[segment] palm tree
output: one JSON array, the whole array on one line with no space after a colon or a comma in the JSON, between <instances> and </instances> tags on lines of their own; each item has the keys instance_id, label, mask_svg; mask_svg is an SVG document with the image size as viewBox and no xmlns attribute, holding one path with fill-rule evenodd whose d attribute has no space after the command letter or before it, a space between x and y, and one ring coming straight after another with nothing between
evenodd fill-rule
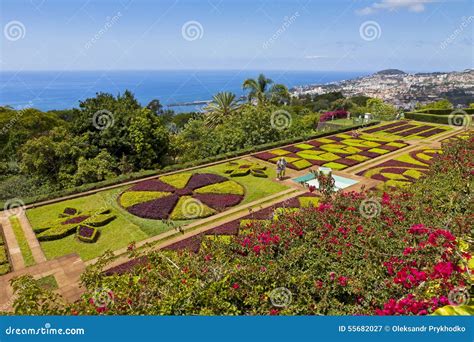
<instances>
[{"instance_id":1,"label":"palm tree","mask_svg":"<svg viewBox=\"0 0 474 342\"><path fill-rule=\"evenodd\" d=\"M243 90L249 90L248 99L249 101L256 100L259 105L264 105L267 101L274 102L281 102L285 99L289 99L289 93L287 88L282 84L273 84L273 80L267 78L261 73L257 79L246 79L243 83Z\"/></svg>"},{"instance_id":2,"label":"palm tree","mask_svg":"<svg viewBox=\"0 0 474 342\"><path fill-rule=\"evenodd\" d=\"M233 114L238 110L240 106L236 98L235 94L228 92L220 92L214 95L212 100L204 109L206 112L206 122L207 126L212 128L224 122L225 119Z\"/></svg>"}]
</instances>

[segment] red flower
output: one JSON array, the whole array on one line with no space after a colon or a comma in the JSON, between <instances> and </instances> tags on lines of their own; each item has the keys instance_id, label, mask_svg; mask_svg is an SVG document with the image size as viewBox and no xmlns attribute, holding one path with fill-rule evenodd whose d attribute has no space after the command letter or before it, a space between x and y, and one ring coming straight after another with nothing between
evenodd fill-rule
<instances>
[{"instance_id":1,"label":"red flower","mask_svg":"<svg viewBox=\"0 0 474 342\"><path fill-rule=\"evenodd\" d=\"M273 315L271 316L275 315L279 315L279 310L277 309L271 309L270 311L270 315Z\"/></svg>"},{"instance_id":2,"label":"red flower","mask_svg":"<svg viewBox=\"0 0 474 342\"><path fill-rule=\"evenodd\" d=\"M449 278L454 270L453 265L451 262L440 262L434 266L434 271L431 275L432 280L433 279L440 278Z\"/></svg>"},{"instance_id":3,"label":"red flower","mask_svg":"<svg viewBox=\"0 0 474 342\"><path fill-rule=\"evenodd\" d=\"M241 286L237 283L234 283L232 286L233 289L239 289L240 287Z\"/></svg>"},{"instance_id":4,"label":"red flower","mask_svg":"<svg viewBox=\"0 0 474 342\"><path fill-rule=\"evenodd\" d=\"M345 286L347 285L347 277L342 276L341 275L338 279L339 284L344 287Z\"/></svg>"}]
</instances>

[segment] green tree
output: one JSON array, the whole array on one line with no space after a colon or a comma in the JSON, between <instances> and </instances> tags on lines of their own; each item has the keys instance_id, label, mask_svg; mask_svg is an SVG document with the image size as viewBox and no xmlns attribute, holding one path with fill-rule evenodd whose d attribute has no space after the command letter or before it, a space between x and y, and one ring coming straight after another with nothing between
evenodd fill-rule
<instances>
[{"instance_id":1,"label":"green tree","mask_svg":"<svg viewBox=\"0 0 474 342\"><path fill-rule=\"evenodd\" d=\"M223 124L224 120L237 112L240 106L237 101L234 93L228 92L220 92L214 95L212 100L204 109L206 112L206 122L208 127L213 128L219 124Z\"/></svg>"},{"instance_id":2,"label":"green tree","mask_svg":"<svg viewBox=\"0 0 474 342\"><path fill-rule=\"evenodd\" d=\"M389 104L383 102L385 101L376 98L372 98L367 101L367 106L370 112L374 115L375 119L382 120L392 120L396 117L397 111L395 107Z\"/></svg>"},{"instance_id":3,"label":"green tree","mask_svg":"<svg viewBox=\"0 0 474 342\"><path fill-rule=\"evenodd\" d=\"M243 83L243 89L249 91L248 96L249 101L256 100L258 105L262 105L268 102L277 103L283 102L289 100L289 96L288 89L284 85L280 84L273 84L273 80L264 76L264 74L260 74L257 79L246 79Z\"/></svg>"},{"instance_id":4,"label":"green tree","mask_svg":"<svg viewBox=\"0 0 474 342\"><path fill-rule=\"evenodd\" d=\"M418 106L418 108L416 108L420 110L433 109L453 109L453 105L452 104L449 100L445 99L443 99L441 100L429 103L425 105Z\"/></svg>"},{"instance_id":5,"label":"green tree","mask_svg":"<svg viewBox=\"0 0 474 342\"><path fill-rule=\"evenodd\" d=\"M75 185L80 185L82 184L96 182L108 179L116 176L114 171L115 161L113 157L106 151L108 150L103 149L93 158L87 159L82 156L78 158L77 165L77 170L73 177Z\"/></svg>"}]
</instances>

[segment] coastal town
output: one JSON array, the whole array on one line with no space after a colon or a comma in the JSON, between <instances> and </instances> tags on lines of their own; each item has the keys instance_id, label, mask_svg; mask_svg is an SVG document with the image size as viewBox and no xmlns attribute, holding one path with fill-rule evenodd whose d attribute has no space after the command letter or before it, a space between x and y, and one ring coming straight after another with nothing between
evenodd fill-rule
<instances>
[{"instance_id":1,"label":"coastal town","mask_svg":"<svg viewBox=\"0 0 474 342\"><path fill-rule=\"evenodd\" d=\"M417 73L411 74L395 69L389 69L375 73L371 75L350 80L317 85L309 85L292 88L292 95L297 96L318 95L333 92L340 92L345 96L349 97L361 95L370 97L379 98L401 109L410 110L414 109L417 104L424 104L442 99L447 99L457 107L463 107L469 104L474 96L474 70L472 69L456 72L447 72Z\"/></svg>"}]
</instances>

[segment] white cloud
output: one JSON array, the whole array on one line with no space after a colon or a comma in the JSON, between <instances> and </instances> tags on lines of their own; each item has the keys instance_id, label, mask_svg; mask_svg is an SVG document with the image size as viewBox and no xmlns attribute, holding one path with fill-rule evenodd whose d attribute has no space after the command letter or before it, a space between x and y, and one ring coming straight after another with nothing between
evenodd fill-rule
<instances>
[{"instance_id":1,"label":"white cloud","mask_svg":"<svg viewBox=\"0 0 474 342\"><path fill-rule=\"evenodd\" d=\"M392 11L402 9L406 9L412 12L417 12L415 13L424 12L426 4L435 2L437 0L382 0L380 2L376 2L369 6L355 11L360 15L369 15L383 10Z\"/></svg>"}]
</instances>

